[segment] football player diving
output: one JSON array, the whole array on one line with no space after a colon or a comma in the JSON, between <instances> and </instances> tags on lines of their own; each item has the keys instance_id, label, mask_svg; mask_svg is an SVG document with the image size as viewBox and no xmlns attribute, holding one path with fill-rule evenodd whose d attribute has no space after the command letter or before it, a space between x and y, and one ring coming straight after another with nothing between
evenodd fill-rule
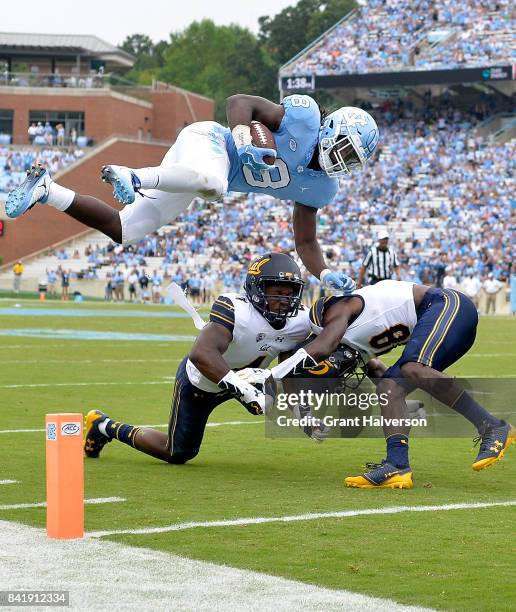
<instances>
[{"instance_id":1,"label":"football player diving","mask_svg":"<svg viewBox=\"0 0 516 612\"><path fill-rule=\"evenodd\" d=\"M316 210L331 203L339 188L338 178L361 168L374 153L378 142L378 128L370 114L359 108L343 107L325 116L314 99L306 95L290 95L277 104L260 97L238 94L227 99L228 129L213 121L193 123L182 130L159 166L135 169L114 165L103 166L102 179L112 185L114 197L125 206L120 212L94 197L77 193L53 181L45 168L38 165L28 172L26 180L8 195L5 211L10 218L18 217L37 203L52 206L88 226L103 232L114 241L125 245L137 242L172 221L189 207L196 196L209 201L217 201L227 192L258 192L294 202L293 226L296 249L305 267L328 288L350 293L355 287L354 281L341 271L328 269L316 236ZM273 132L276 150L252 145L251 121L259 121ZM273 164L265 163L264 158L276 158Z\"/></svg>"},{"instance_id":2,"label":"football player diving","mask_svg":"<svg viewBox=\"0 0 516 612\"><path fill-rule=\"evenodd\" d=\"M516 429L489 412L451 378L444 374L444 370L460 359L474 343L478 321L477 309L469 298L456 290L433 288L407 282L387 280L358 290L351 296L331 296L317 300L310 310L311 331L318 336L281 363L269 370L244 370L238 374L248 382L264 381L269 374L278 380L287 375L303 376L303 372L317 367L317 363L344 345L359 353L367 374L376 384L379 391L389 394L389 402L381 408L384 419L406 419L406 395L419 387L470 421L478 431L480 446L478 454L472 465L474 470L479 471L493 464L502 458L506 449L516 441ZM413 488L413 475L409 460L408 427L383 425L387 446L386 459L378 463L365 464L368 469L363 475L346 477L346 486L362 488ZM405 345L402 356L388 369L377 357L399 345Z\"/></svg>"},{"instance_id":3,"label":"football player diving","mask_svg":"<svg viewBox=\"0 0 516 612\"><path fill-rule=\"evenodd\" d=\"M218 405L232 398L237 398L251 414L262 414L273 401L274 390L254 386L240 379L235 370L248 367L265 367L283 352L293 349L306 337L310 330L308 311L301 303L303 288L300 269L291 257L282 253L269 253L254 261L247 271L244 294L227 293L220 295L212 306L209 321L201 331L188 356L184 358L177 370L167 434L151 428L137 427L114 420L100 411L92 410L86 416L84 450L87 457L97 457L106 443L117 440L159 459L175 464L183 464L198 455L209 415Z\"/></svg>"}]
</instances>

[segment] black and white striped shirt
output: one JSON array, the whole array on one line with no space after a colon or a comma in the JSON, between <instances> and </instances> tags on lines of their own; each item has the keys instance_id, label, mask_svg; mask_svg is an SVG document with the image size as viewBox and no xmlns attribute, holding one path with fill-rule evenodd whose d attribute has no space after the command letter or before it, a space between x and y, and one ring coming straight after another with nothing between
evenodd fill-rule
<instances>
[{"instance_id":1,"label":"black and white striped shirt","mask_svg":"<svg viewBox=\"0 0 516 612\"><path fill-rule=\"evenodd\" d=\"M362 264L369 274L371 280L376 281L380 280L391 279L393 269L399 265L396 254L393 248L389 247L385 250L380 249L377 245L371 247L364 259Z\"/></svg>"}]
</instances>

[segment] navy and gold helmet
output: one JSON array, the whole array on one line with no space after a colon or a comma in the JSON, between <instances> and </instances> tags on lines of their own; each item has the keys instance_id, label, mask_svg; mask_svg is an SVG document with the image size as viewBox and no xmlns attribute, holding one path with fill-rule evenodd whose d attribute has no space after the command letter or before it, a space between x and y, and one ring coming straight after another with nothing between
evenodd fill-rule
<instances>
[{"instance_id":1,"label":"navy and gold helmet","mask_svg":"<svg viewBox=\"0 0 516 612\"><path fill-rule=\"evenodd\" d=\"M284 253L267 253L254 260L248 268L244 286L245 294L255 309L276 329L280 329L285 325L287 318L296 316L300 307L304 283L301 277L301 271L293 258ZM292 287L292 295L266 295L266 287L272 285L284 285ZM279 304L277 311L271 310L269 301Z\"/></svg>"}]
</instances>

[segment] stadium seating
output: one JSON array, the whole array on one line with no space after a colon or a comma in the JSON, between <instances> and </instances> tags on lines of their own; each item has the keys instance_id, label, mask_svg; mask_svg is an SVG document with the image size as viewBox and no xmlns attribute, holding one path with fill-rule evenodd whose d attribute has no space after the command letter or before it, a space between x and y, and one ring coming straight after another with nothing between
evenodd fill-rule
<instances>
[{"instance_id":1,"label":"stadium seating","mask_svg":"<svg viewBox=\"0 0 516 612\"><path fill-rule=\"evenodd\" d=\"M508 0L468 0L464 2L454 2L446 0L410 2L406 0L368 0L348 17L341 21L302 55L281 71L281 76L304 75L329 75L465 67L488 65L502 61L506 64L513 63L516 56L516 50L512 42L516 28L512 1Z\"/></svg>"},{"instance_id":2,"label":"stadium seating","mask_svg":"<svg viewBox=\"0 0 516 612\"><path fill-rule=\"evenodd\" d=\"M24 179L26 170L30 168L33 163L40 162L44 163L49 169L52 175L79 159L84 155L84 151L79 148L35 147L12 147L0 146L0 198L5 200L7 193L21 183Z\"/></svg>"},{"instance_id":3,"label":"stadium seating","mask_svg":"<svg viewBox=\"0 0 516 612\"><path fill-rule=\"evenodd\" d=\"M486 142L472 130L491 111L487 103L468 112L457 110L446 97L439 102L429 99L418 109L408 102L388 102L372 111L379 123L381 136L377 158L361 173L342 179L342 187L334 203L320 210L318 232L323 249L332 265L356 274L366 249L380 228L388 228L401 259L403 276L433 283L440 253L446 253L446 265L459 280L469 273L484 275L492 270L498 278L508 278L511 256L506 246L512 244L510 218L514 201L513 167L516 145L514 140L500 144ZM35 278L60 265L85 279L92 277L104 282L106 275L120 269L126 272L134 266L150 275L157 269L165 277L184 283L195 274L216 276L221 287L228 291L239 289L245 264L254 256L267 250L294 250L290 228L292 203L279 201L263 194L231 194L223 204L194 205L174 223L127 249L116 248L98 233L85 239L99 256L84 256L87 243L67 246L68 260L60 261L57 253L40 262ZM31 160L27 149L27 160L19 150L10 159L10 165L18 171ZM55 165L73 160L73 152L58 157L58 152L49 150L46 154ZM6 155L6 149L0 149L0 157ZM77 249L78 260L72 257ZM25 277L33 274L27 269Z\"/></svg>"}]
</instances>

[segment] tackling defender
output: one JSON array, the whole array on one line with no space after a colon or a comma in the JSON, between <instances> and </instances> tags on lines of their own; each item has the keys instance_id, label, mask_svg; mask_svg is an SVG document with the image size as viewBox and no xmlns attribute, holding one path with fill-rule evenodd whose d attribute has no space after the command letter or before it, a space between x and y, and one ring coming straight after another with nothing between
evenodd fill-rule
<instances>
[{"instance_id":1,"label":"tackling defender","mask_svg":"<svg viewBox=\"0 0 516 612\"><path fill-rule=\"evenodd\" d=\"M271 253L261 257L250 265L246 278L244 294L224 294L218 297L212 307L209 323L203 328L190 353L178 367L172 400L168 434L149 428L141 428L115 421L96 409L87 414L84 450L87 457L98 457L105 444L115 439L159 459L175 464L184 464L198 454L209 416L218 405L232 398L238 399L251 414L262 414L272 400L265 387L260 389L240 379L235 370L246 366L265 367L284 351L289 351L308 335L310 329L308 311L301 303L303 284L299 267L289 255L278 253Z\"/></svg>"},{"instance_id":2,"label":"tackling defender","mask_svg":"<svg viewBox=\"0 0 516 612\"><path fill-rule=\"evenodd\" d=\"M311 329L318 337L300 349L292 356L270 370L260 372L249 370L238 373L245 381L255 382L270 374L277 379L293 372L300 376L338 348L342 343L359 352L366 366L367 373L382 391L390 394L390 400L386 406L382 406L382 415L388 419L406 417L405 395L419 387L463 416L475 426L479 434L480 448L472 467L478 472L502 458L506 449L516 440L516 429L487 411L443 371L461 358L473 346L479 317L476 308L470 299L458 291L438 289L412 283L387 280L358 290L351 296L333 296L319 299L310 310ZM345 478L347 486L362 488L413 488L413 474L409 464L408 445L409 427L384 426L387 443L387 457L380 463L366 464L370 470L359 476ZM405 345L402 356L388 369L377 357L399 345Z\"/></svg>"},{"instance_id":3,"label":"tackling defender","mask_svg":"<svg viewBox=\"0 0 516 612\"><path fill-rule=\"evenodd\" d=\"M109 165L102 168L102 178L113 186L115 198L126 206L120 213L105 203L90 196L78 194L52 181L47 171L41 167L33 168L24 183L10 193L5 205L8 217L18 217L36 203L53 206L81 222L104 233L117 243L131 244L172 221L187 208L197 195L211 202L218 200L227 191L264 193L281 199L294 200L293 226L296 249L305 267L327 287L350 293L356 285L345 273L328 270L316 236L316 215L319 208L332 202L339 188L338 177L359 169L372 157L378 142L378 128L373 118L361 108L343 107L325 117L314 99L306 95L291 95L278 104L260 97L238 94L227 99L228 129L213 121L197 122L183 129L159 166L132 170L122 166ZM257 147L252 144L251 121L259 121L272 131L277 150ZM267 164L263 158L276 158L273 165ZM142 196L135 202L136 194Z\"/></svg>"}]
</instances>

